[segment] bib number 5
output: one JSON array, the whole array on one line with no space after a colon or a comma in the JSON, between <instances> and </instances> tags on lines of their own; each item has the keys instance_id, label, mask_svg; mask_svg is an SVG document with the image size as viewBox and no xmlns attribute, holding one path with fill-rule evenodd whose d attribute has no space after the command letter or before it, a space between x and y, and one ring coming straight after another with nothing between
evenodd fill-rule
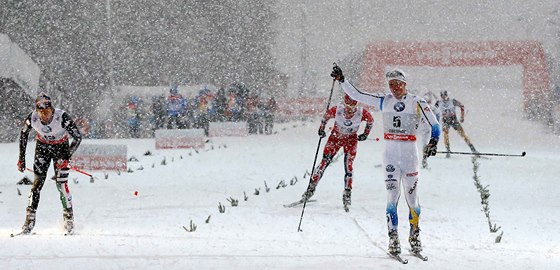
<instances>
[{"instance_id":1,"label":"bib number 5","mask_svg":"<svg viewBox=\"0 0 560 270\"><path fill-rule=\"evenodd\" d=\"M398 128L402 127L401 126L401 117L399 116L394 116L393 119L393 127Z\"/></svg>"}]
</instances>

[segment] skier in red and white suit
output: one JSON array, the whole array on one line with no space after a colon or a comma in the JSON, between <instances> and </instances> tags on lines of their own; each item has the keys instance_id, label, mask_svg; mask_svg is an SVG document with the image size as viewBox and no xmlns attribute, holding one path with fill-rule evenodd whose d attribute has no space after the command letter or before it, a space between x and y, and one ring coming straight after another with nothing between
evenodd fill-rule
<instances>
[{"instance_id":1,"label":"skier in red and white suit","mask_svg":"<svg viewBox=\"0 0 560 270\"><path fill-rule=\"evenodd\" d=\"M344 102L330 108L323 117L321 123L318 133L321 138L326 137L325 128L327 121L333 118L335 119L335 124L324 148L322 161L318 167L314 171L309 187L302 196L302 200L306 200L313 196L315 189L325 170L329 165L337 152L342 146L344 153L344 165L345 171L343 201L344 210L349 211L348 207L351 203L351 196L353 167L352 165L356 155L357 149L357 142L366 140L370 132L374 120L371 114L364 108L357 105L357 101L353 100L347 95L345 95ZM367 121L363 134L357 135L358 130L362 121Z\"/></svg>"},{"instance_id":2,"label":"skier in red and white suit","mask_svg":"<svg viewBox=\"0 0 560 270\"><path fill-rule=\"evenodd\" d=\"M397 69L387 72L386 77L391 93L378 95L360 91L347 81L345 81L341 69L336 65L330 75L338 80L345 93L359 102L379 108L382 113L385 144L385 149L383 155L383 163L385 171L385 183L388 194L386 211L389 236L389 253L396 255L400 254L400 243L398 235L398 221L397 208L402 186L409 209L409 218L410 228L409 241L412 253L419 253L422 249L419 237L420 231L419 227L420 207L417 196L418 185L419 162L416 141L417 128L423 122L431 127L431 138L424 151L426 156L434 156L437 152L437 144L440 133L440 126L435 116L425 100L415 95L407 94L405 73Z\"/></svg>"}]
</instances>

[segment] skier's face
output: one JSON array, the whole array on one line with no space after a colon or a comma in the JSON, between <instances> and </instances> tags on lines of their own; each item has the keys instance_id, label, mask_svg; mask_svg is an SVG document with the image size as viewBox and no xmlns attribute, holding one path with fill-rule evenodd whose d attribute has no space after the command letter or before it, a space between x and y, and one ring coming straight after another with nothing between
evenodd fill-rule
<instances>
[{"instance_id":1,"label":"skier's face","mask_svg":"<svg viewBox=\"0 0 560 270\"><path fill-rule=\"evenodd\" d=\"M397 99L401 99L407 93L406 88L406 83L399 80L394 79L389 81L389 87L391 91L391 92Z\"/></svg>"},{"instance_id":2,"label":"skier's face","mask_svg":"<svg viewBox=\"0 0 560 270\"><path fill-rule=\"evenodd\" d=\"M52 108L48 107L50 108L41 109L37 109L38 115L39 113L39 117L41 121L41 122L45 123L49 123L51 120L53 115L53 111Z\"/></svg>"},{"instance_id":3,"label":"skier's face","mask_svg":"<svg viewBox=\"0 0 560 270\"><path fill-rule=\"evenodd\" d=\"M357 104L349 104L345 103L344 106L344 110L345 114L349 115L353 115L356 111L356 108Z\"/></svg>"}]
</instances>

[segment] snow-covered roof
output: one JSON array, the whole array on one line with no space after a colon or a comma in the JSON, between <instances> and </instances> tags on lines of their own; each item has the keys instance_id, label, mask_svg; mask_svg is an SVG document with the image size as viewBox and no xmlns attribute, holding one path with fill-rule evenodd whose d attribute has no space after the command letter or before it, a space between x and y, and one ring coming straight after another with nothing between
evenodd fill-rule
<instances>
[{"instance_id":1,"label":"snow-covered roof","mask_svg":"<svg viewBox=\"0 0 560 270\"><path fill-rule=\"evenodd\" d=\"M35 96L39 87L40 69L38 65L16 44L12 42L8 36L4 34L0 34L0 77L9 78L16 82L19 86L23 88L26 93L31 96Z\"/></svg>"}]
</instances>

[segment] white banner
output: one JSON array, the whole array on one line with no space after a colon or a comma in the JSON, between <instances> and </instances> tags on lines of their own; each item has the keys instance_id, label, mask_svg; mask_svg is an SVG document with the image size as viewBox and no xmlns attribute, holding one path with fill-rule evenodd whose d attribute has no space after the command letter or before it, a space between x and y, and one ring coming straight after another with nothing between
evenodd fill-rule
<instances>
[{"instance_id":1,"label":"white banner","mask_svg":"<svg viewBox=\"0 0 560 270\"><path fill-rule=\"evenodd\" d=\"M205 135L203 129L159 129L155 131L155 135L156 149L162 149L185 148L204 148Z\"/></svg>"},{"instance_id":2,"label":"white banner","mask_svg":"<svg viewBox=\"0 0 560 270\"><path fill-rule=\"evenodd\" d=\"M209 136L213 137L228 136L248 136L248 128L246 122L209 122Z\"/></svg>"}]
</instances>

